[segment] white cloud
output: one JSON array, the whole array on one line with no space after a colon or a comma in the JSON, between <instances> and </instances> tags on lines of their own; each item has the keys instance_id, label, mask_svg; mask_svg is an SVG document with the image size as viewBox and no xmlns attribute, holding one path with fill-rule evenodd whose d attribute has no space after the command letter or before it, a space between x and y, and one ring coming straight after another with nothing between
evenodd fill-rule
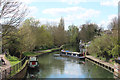
<instances>
[{"instance_id":1,"label":"white cloud","mask_svg":"<svg viewBox=\"0 0 120 80\"><path fill-rule=\"evenodd\" d=\"M18 0L24 3L29 4L35 2L59 2L66 3L72 5L78 4L82 2L82 3L85 2L100 2L101 5L117 5L115 4L119 1L117 0Z\"/></svg>"},{"instance_id":2,"label":"white cloud","mask_svg":"<svg viewBox=\"0 0 120 80\"><path fill-rule=\"evenodd\" d=\"M118 4L119 0L108 0L106 1L101 1L100 4L104 6L118 6Z\"/></svg>"},{"instance_id":3,"label":"white cloud","mask_svg":"<svg viewBox=\"0 0 120 80\"><path fill-rule=\"evenodd\" d=\"M116 17L118 17L118 15L112 14L114 15L110 15L109 14L108 19L111 20Z\"/></svg>"},{"instance_id":4,"label":"white cloud","mask_svg":"<svg viewBox=\"0 0 120 80\"><path fill-rule=\"evenodd\" d=\"M86 0L62 0L60 1L65 3L72 4L79 4L81 2L89 2Z\"/></svg>"},{"instance_id":5,"label":"white cloud","mask_svg":"<svg viewBox=\"0 0 120 80\"><path fill-rule=\"evenodd\" d=\"M65 18L71 18L69 19L78 18L76 19L84 18L93 17L94 16L95 17L100 14L100 11L99 11L92 9L88 9L80 7L69 7L65 8L53 8L47 9L43 11L44 14L48 14L53 16L57 16L66 15Z\"/></svg>"},{"instance_id":6,"label":"white cloud","mask_svg":"<svg viewBox=\"0 0 120 80\"><path fill-rule=\"evenodd\" d=\"M78 7L68 7L66 8L51 8L43 10L42 13L46 14L57 15L70 13L74 13L85 10L84 8Z\"/></svg>"},{"instance_id":7,"label":"white cloud","mask_svg":"<svg viewBox=\"0 0 120 80\"><path fill-rule=\"evenodd\" d=\"M35 17L36 14L38 14L38 8L35 6L29 6L28 9L29 10L28 17Z\"/></svg>"},{"instance_id":8,"label":"white cloud","mask_svg":"<svg viewBox=\"0 0 120 80\"><path fill-rule=\"evenodd\" d=\"M21 2L28 4L35 2L37 2L37 0L18 0Z\"/></svg>"},{"instance_id":9,"label":"white cloud","mask_svg":"<svg viewBox=\"0 0 120 80\"><path fill-rule=\"evenodd\" d=\"M120 0L15 0L17 1L24 2L22 3L28 4L36 2L38 3L39 1L39 3L42 2L57 2L66 3L71 5L75 5L81 3L94 2L98 2L102 5L107 6L117 6L118 5L118 1ZM11 1L16 1L14 0L8 0Z\"/></svg>"},{"instance_id":10,"label":"white cloud","mask_svg":"<svg viewBox=\"0 0 120 80\"><path fill-rule=\"evenodd\" d=\"M112 20L113 19L119 15L112 14L114 15L109 15L107 19L108 20L104 20L100 22L99 26L101 26L105 29L108 29L108 26Z\"/></svg>"},{"instance_id":11,"label":"white cloud","mask_svg":"<svg viewBox=\"0 0 120 80\"><path fill-rule=\"evenodd\" d=\"M60 18L54 19L42 19L45 23L45 20L47 21L46 22L53 21L57 23L59 22L61 15L63 17L66 25L66 28L64 29L67 29L67 26L73 24L77 23L76 22L76 21L80 21L81 22L82 21L87 22L85 21L90 20L94 17L95 18L99 16L100 13L101 12L93 9L88 9L80 7L76 6L78 7L74 7L60 8L51 8L43 10L42 13L46 15L47 14L51 16L52 17L58 17ZM76 24L79 25L81 24Z\"/></svg>"},{"instance_id":12,"label":"white cloud","mask_svg":"<svg viewBox=\"0 0 120 80\"><path fill-rule=\"evenodd\" d=\"M81 2L98 2L100 0L21 0L19 1L27 3L38 2L61 2L71 4L77 4Z\"/></svg>"},{"instance_id":13,"label":"white cloud","mask_svg":"<svg viewBox=\"0 0 120 80\"><path fill-rule=\"evenodd\" d=\"M73 17L76 18L74 17L78 18L89 17L99 15L100 11L99 11L92 9L88 9L80 7L68 7L66 8L51 8L43 10L42 13L47 14L54 16L68 15L66 16L71 17L75 16Z\"/></svg>"},{"instance_id":14,"label":"white cloud","mask_svg":"<svg viewBox=\"0 0 120 80\"><path fill-rule=\"evenodd\" d=\"M40 18L39 20L42 24L46 24L47 22L57 24L59 23L60 18L49 19L47 18Z\"/></svg>"}]
</instances>

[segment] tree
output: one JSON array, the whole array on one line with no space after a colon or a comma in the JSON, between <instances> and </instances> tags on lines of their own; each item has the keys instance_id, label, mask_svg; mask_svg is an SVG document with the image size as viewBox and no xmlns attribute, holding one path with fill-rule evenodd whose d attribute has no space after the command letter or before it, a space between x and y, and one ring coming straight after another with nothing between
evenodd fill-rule
<instances>
[{"instance_id":1,"label":"tree","mask_svg":"<svg viewBox=\"0 0 120 80\"><path fill-rule=\"evenodd\" d=\"M90 47L88 48L88 52L92 54L96 54L95 55L97 54L97 56L104 57L106 58L106 61L109 61L112 57L113 59L118 57L120 50L119 51L120 45L117 43L119 43L118 34L118 28L117 23L118 25L117 20L114 19L114 21L113 19L109 26L111 27L113 33L111 34L105 34L101 36L95 38L91 43Z\"/></svg>"},{"instance_id":2,"label":"tree","mask_svg":"<svg viewBox=\"0 0 120 80\"><path fill-rule=\"evenodd\" d=\"M58 26L56 25L54 25L50 27L49 28L53 38L54 45L56 46L60 46L65 43L67 42L66 36L67 38L66 31L64 29L64 20L65 19L61 18Z\"/></svg>"},{"instance_id":3,"label":"tree","mask_svg":"<svg viewBox=\"0 0 120 80\"><path fill-rule=\"evenodd\" d=\"M58 26L60 28L63 30L64 30L64 19L62 18L61 17L60 22Z\"/></svg>"},{"instance_id":4,"label":"tree","mask_svg":"<svg viewBox=\"0 0 120 80\"><path fill-rule=\"evenodd\" d=\"M117 17L114 17L110 23L109 22L108 28L112 30L113 29L118 29L118 21Z\"/></svg>"},{"instance_id":5,"label":"tree","mask_svg":"<svg viewBox=\"0 0 120 80\"><path fill-rule=\"evenodd\" d=\"M36 40L37 44L35 44L39 47L44 46L49 47L53 45L53 39L51 34L47 28L47 26L45 25L41 25L41 26L37 28L36 38L37 42Z\"/></svg>"},{"instance_id":6,"label":"tree","mask_svg":"<svg viewBox=\"0 0 120 80\"><path fill-rule=\"evenodd\" d=\"M11 47L10 49L10 45L13 43L14 46L14 42L17 42L14 40L18 40L16 39L17 37L16 36L17 28L16 28L13 26L8 25L4 25L2 32L2 48L3 52L7 49L9 49L10 52ZM9 27L10 27L10 28L9 29ZM13 49L13 51L14 51L14 50Z\"/></svg>"},{"instance_id":7,"label":"tree","mask_svg":"<svg viewBox=\"0 0 120 80\"><path fill-rule=\"evenodd\" d=\"M70 38L69 39L71 44L73 45L74 44L78 44L79 42L79 37L78 39L79 32L79 28L78 30L77 26L73 25L71 25L67 28L69 28L68 33Z\"/></svg>"},{"instance_id":8,"label":"tree","mask_svg":"<svg viewBox=\"0 0 120 80\"><path fill-rule=\"evenodd\" d=\"M1 6L0 13L0 19L3 20L3 24L15 26L18 26L24 18L26 14L25 13L27 12L27 8L20 2L12 0L1 0L0 5Z\"/></svg>"},{"instance_id":9,"label":"tree","mask_svg":"<svg viewBox=\"0 0 120 80\"><path fill-rule=\"evenodd\" d=\"M3 50L2 48L3 52L6 48L5 46L7 45L11 45L8 43L10 43L14 35L14 38L16 34L15 30L17 30L16 26L17 28L23 20L26 14L27 10L28 9L24 6L23 5L22 3L17 1L11 0L1 0L0 3L0 8L1 6L0 13L0 18L2 21L2 31L1 29L2 35L2 44L3 48L2 46Z\"/></svg>"},{"instance_id":10,"label":"tree","mask_svg":"<svg viewBox=\"0 0 120 80\"><path fill-rule=\"evenodd\" d=\"M84 41L85 42L87 42L93 40L95 36L100 35L100 33L102 29L97 27L99 26L97 24L89 23L90 24L86 23L88 24L83 24L81 27L80 35L80 39Z\"/></svg>"}]
</instances>

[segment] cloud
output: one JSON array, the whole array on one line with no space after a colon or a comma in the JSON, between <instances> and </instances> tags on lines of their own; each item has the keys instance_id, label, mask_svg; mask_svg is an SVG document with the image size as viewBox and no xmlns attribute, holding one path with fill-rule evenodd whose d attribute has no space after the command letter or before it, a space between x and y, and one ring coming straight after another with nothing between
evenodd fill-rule
<instances>
[{"instance_id":1,"label":"cloud","mask_svg":"<svg viewBox=\"0 0 120 80\"><path fill-rule=\"evenodd\" d=\"M118 6L118 4L119 0L108 0L106 1L101 1L100 4L104 6Z\"/></svg>"},{"instance_id":2,"label":"cloud","mask_svg":"<svg viewBox=\"0 0 120 80\"><path fill-rule=\"evenodd\" d=\"M113 14L108 16L107 20L103 20L99 23L101 24L98 24L98 25L103 27L104 29L108 29L108 27L110 23L112 20L113 19L119 15Z\"/></svg>"},{"instance_id":3,"label":"cloud","mask_svg":"<svg viewBox=\"0 0 120 80\"><path fill-rule=\"evenodd\" d=\"M37 2L37 0L20 0L18 1L22 2L26 4L29 4L35 2Z\"/></svg>"},{"instance_id":4,"label":"cloud","mask_svg":"<svg viewBox=\"0 0 120 80\"><path fill-rule=\"evenodd\" d=\"M41 12L44 14L48 14L53 16L57 16L66 15L68 17L74 17L75 19L75 17L79 19L80 18L85 18L86 16L86 18L94 16L99 15L100 11L99 11L92 9L88 9L80 7L68 7L66 8L52 8L46 9Z\"/></svg>"},{"instance_id":5,"label":"cloud","mask_svg":"<svg viewBox=\"0 0 120 80\"><path fill-rule=\"evenodd\" d=\"M55 18L51 19L45 18L40 18L39 20L42 24L46 24L47 22L53 24L51 23L55 24L58 24L60 19L61 18Z\"/></svg>"},{"instance_id":6,"label":"cloud","mask_svg":"<svg viewBox=\"0 0 120 80\"><path fill-rule=\"evenodd\" d=\"M65 3L72 4L79 4L81 2L89 2L86 0L62 0L60 1Z\"/></svg>"},{"instance_id":7,"label":"cloud","mask_svg":"<svg viewBox=\"0 0 120 80\"><path fill-rule=\"evenodd\" d=\"M28 17L37 17L34 15L38 14L38 8L35 6L28 6L28 12L29 10Z\"/></svg>"},{"instance_id":8,"label":"cloud","mask_svg":"<svg viewBox=\"0 0 120 80\"><path fill-rule=\"evenodd\" d=\"M47 14L48 14L53 17L59 17L60 20L61 15L64 19L66 24L66 26L67 26L71 24L77 23L75 22L78 21L85 21L91 19L93 18L91 17L98 17L100 13L100 11L92 9L88 9L80 7L76 6L78 7L73 7L59 8L51 8L43 10L42 13L46 15ZM57 18L56 20L53 21L59 20Z\"/></svg>"},{"instance_id":9,"label":"cloud","mask_svg":"<svg viewBox=\"0 0 120 80\"><path fill-rule=\"evenodd\" d=\"M86 0L21 0L19 1L27 3L38 2L61 2L71 4L77 4L81 2L95 2L100 0L88 0L90 1Z\"/></svg>"},{"instance_id":10,"label":"cloud","mask_svg":"<svg viewBox=\"0 0 120 80\"><path fill-rule=\"evenodd\" d=\"M118 15L112 14L114 15L110 15L109 14L108 19L111 20L116 17L118 17Z\"/></svg>"},{"instance_id":11,"label":"cloud","mask_svg":"<svg viewBox=\"0 0 120 80\"><path fill-rule=\"evenodd\" d=\"M51 8L43 10L42 13L47 14L55 15L66 14L71 13L71 14L81 11L86 10L84 8L78 7L68 7L66 8Z\"/></svg>"},{"instance_id":12,"label":"cloud","mask_svg":"<svg viewBox=\"0 0 120 80\"><path fill-rule=\"evenodd\" d=\"M28 4L35 2L57 2L66 3L71 5L80 4L78 3L82 3L85 2L83 3L92 2L99 2L103 5L116 5L116 1L118 2L118 0L19 0L21 2ZM114 4L112 4L113 1ZM111 1L112 1L112 2L111 3Z\"/></svg>"},{"instance_id":13,"label":"cloud","mask_svg":"<svg viewBox=\"0 0 120 80\"><path fill-rule=\"evenodd\" d=\"M76 4L80 4L80 3L88 3L88 2L99 2L100 3L100 5L103 5L103 6L118 6L118 2L119 0L16 0L16 1L19 1L25 3L25 4L30 4L35 2L35 3L40 3L40 2L60 2L60 3L66 3L66 4L70 4L70 5L76 5ZM11 1L11 0L10 0ZM12 1L13 1L13 0Z\"/></svg>"}]
</instances>

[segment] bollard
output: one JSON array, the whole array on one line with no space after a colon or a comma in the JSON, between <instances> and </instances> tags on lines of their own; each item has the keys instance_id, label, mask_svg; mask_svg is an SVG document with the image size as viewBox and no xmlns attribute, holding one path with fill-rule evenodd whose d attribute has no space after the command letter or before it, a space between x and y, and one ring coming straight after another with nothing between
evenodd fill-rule
<instances>
[{"instance_id":1,"label":"bollard","mask_svg":"<svg viewBox=\"0 0 120 80\"><path fill-rule=\"evenodd\" d=\"M120 64L116 61L114 64L114 74L116 77L115 78L119 77L117 78L120 78Z\"/></svg>"},{"instance_id":2,"label":"bollard","mask_svg":"<svg viewBox=\"0 0 120 80\"><path fill-rule=\"evenodd\" d=\"M6 68L5 70L5 79L8 77L6 76L7 74Z\"/></svg>"},{"instance_id":3,"label":"bollard","mask_svg":"<svg viewBox=\"0 0 120 80\"><path fill-rule=\"evenodd\" d=\"M2 79L2 70L0 68L0 80Z\"/></svg>"},{"instance_id":4,"label":"bollard","mask_svg":"<svg viewBox=\"0 0 120 80\"><path fill-rule=\"evenodd\" d=\"M0 66L2 66L2 62L0 58Z\"/></svg>"}]
</instances>

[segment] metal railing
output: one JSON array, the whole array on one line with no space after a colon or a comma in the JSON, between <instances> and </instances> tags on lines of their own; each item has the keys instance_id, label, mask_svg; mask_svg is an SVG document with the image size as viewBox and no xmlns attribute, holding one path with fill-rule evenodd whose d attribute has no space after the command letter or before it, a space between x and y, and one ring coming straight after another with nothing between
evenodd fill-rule
<instances>
[{"instance_id":1,"label":"metal railing","mask_svg":"<svg viewBox=\"0 0 120 80\"><path fill-rule=\"evenodd\" d=\"M14 75L20 70L21 70L22 67L27 59L27 57L24 57L20 62L14 65L9 67L9 68L2 70L0 70L0 80L3 79L8 79L12 77Z\"/></svg>"}]
</instances>

